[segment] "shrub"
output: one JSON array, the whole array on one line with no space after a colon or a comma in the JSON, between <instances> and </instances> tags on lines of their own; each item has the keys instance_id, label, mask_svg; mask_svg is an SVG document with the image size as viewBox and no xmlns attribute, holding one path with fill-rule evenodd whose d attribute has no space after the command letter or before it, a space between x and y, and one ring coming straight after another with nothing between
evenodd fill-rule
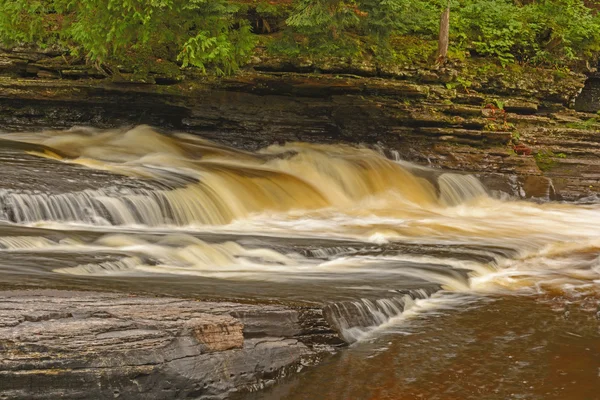
<instances>
[{"instance_id":1,"label":"shrub","mask_svg":"<svg viewBox=\"0 0 600 400\"><path fill-rule=\"evenodd\" d=\"M600 51L600 18L593 14L592 10L585 6L583 0L543 0L530 3L524 6L515 5L512 0L461 0L452 14L451 31L455 45L470 50L478 55L497 57L503 65L516 61L538 64L564 65L582 58L590 57Z\"/></svg>"},{"instance_id":2,"label":"shrub","mask_svg":"<svg viewBox=\"0 0 600 400\"><path fill-rule=\"evenodd\" d=\"M48 45L56 44L66 48L73 54L84 54L87 60L98 63L114 60L136 59L136 55L161 52L181 61L184 66L192 65L204 70L208 66L214 67L218 73L226 73L235 70L254 46L248 23L236 15L240 7L225 0L34 0L0 0L0 41L6 44L29 43Z\"/></svg>"},{"instance_id":3,"label":"shrub","mask_svg":"<svg viewBox=\"0 0 600 400\"><path fill-rule=\"evenodd\" d=\"M293 57L302 53L356 57L367 55L379 60L408 63L431 59L423 52L433 52L430 45L437 39L440 15L449 0L77 0L0 0L0 42L8 45L34 43L43 46L56 45L97 64L138 60L165 59L200 68L204 72L208 67L221 75L236 71L253 50L257 40L252 28L258 33L278 32L279 40L264 40L269 50ZM563 68L596 57L600 51L600 15L590 8L600 0L539 0L533 1L499 0L451 0L450 54L469 54L495 58L503 65L515 62ZM423 49L416 49L410 43L427 43ZM405 44L406 37L413 37Z\"/></svg>"},{"instance_id":4,"label":"shrub","mask_svg":"<svg viewBox=\"0 0 600 400\"><path fill-rule=\"evenodd\" d=\"M367 49L373 53L379 53L389 52L390 48L389 38L393 35L408 33L432 34L436 29L438 10L434 3L423 1L397 0L297 0L293 9L286 21L288 26L296 33L303 35L308 39L305 47L326 54L351 54L358 51L361 47Z\"/></svg>"}]
</instances>

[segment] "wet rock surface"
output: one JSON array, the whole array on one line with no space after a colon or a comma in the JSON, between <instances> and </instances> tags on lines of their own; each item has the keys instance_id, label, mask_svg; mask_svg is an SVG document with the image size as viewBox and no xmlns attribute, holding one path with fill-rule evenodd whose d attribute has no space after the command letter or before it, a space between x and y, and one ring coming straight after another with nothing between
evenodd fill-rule
<instances>
[{"instance_id":1,"label":"wet rock surface","mask_svg":"<svg viewBox=\"0 0 600 400\"><path fill-rule=\"evenodd\" d=\"M438 168L476 174L490 190L524 198L570 200L594 197L600 184L600 150L596 115L570 109L586 77L573 73L562 79L547 73L533 79L496 72L460 81L456 80L466 72L456 65L430 70L339 63L298 65L285 60L258 59L250 70L219 80L189 75L183 81L154 75L147 80L113 79L88 66L63 63L59 54L22 50L0 52L0 131L8 132L71 128L77 124L105 128L148 124L170 131L186 131L238 148L254 149L276 143L292 141L363 144L379 148L388 155ZM330 319L334 308L222 302L202 302L185 299L104 293L37 289L33 291L0 291L0 397L29 399L84 398L170 399L175 398L223 398L235 391L255 390L269 384L279 377L314 362L342 342ZM146 188L149 183L27 154L13 142L0 141L0 158L5 176L0 192L37 190L49 194L108 187ZM116 278L98 290L129 290ZM178 290L186 281L178 279L171 284L168 294L183 296ZM24 266L16 253L3 262ZM582 109L585 98L578 98L579 110L594 111L594 104ZM40 264L49 257L41 253L31 264ZM164 293L165 278L153 282ZM356 313L358 325L372 323ZM50 279L46 274L40 280L46 288ZM240 283L238 297L248 296Z\"/></svg>"},{"instance_id":2,"label":"wet rock surface","mask_svg":"<svg viewBox=\"0 0 600 400\"><path fill-rule=\"evenodd\" d=\"M306 318L307 313L318 316L321 310L301 310L275 305L252 305L224 302L205 302L172 298L158 298L107 293L48 290L24 291L0 291L0 395L4 398L40 399L69 398L107 398L154 399L192 398L209 399L224 398L231 392L256 389L264 386L282 374L314 362L333 348L317 343L319 334L328 331L326 327L313 325L319 318Z\"/></svg>"},{"instance_id":3,"label":"wet rock surface","mask_svg":"<svg viewBox=\"0 0 600 400\"><path fill-rule=\"evenodd\" d=\"M435 167L476 174L493 189L517 197L562 200L574 200L594 196L600 183L600 166L597 149L595 114L579 112L570 108L587 77L572 73L561 77L548 70L523 76L501 72L475 75L459 65L450 65L441 69L431 69L430 79L422 79L424 71L417 68L380 69L378 73L350 69L342 64L314 65L307 69L274 60L258 59L251 70L220 80L189 75L186 80L168 85L124 83L116 79L94 77L90 74L60 79L48 79L38 74L28 74L21 64L8 63L0 80L0 125L5 132L47 128L69 128L75 125L90 125L102 128L148 124L168 130L186 131L235 147L254 149L276 143L291 141L360 143L396 151L401 158ZM47 69L50 56L18 55L27 65L40 64L46 56ZM462 74L471 74L469 83L453 80ZM1 57L15 61L15 53L5 53Z\"/></svg>"},{"instance_id":4,"label":"wet rock surface","mask_svg":"<svg viewBox=\"0 0 600 400\"><path fill-rule=\"evenodd\" d=\"M575 108L580 111L596 113L600 108L600 74L597 72L592 74L586 81L585 85L581 93L578 97L575 102Z\"/></svg>"},{"instance_id":5,"label":"wet rock surface","mask_svg":"<svg viewBox=\"0 0 600 400\"><path fill-rule=\"evenodd\" d=\"M138 179L134 179L104 171L90 169L85 167L67 163L48 158L43 158L38 155L44 153L44 147L0 139L0 162L2 166L3 179L0 185L0 199L5 192L10 191L33 193L45 193L49 194L62 193L66 191L80 191L88 189L107 188L111 187L129 190L143 188L152 188L161 187L157 184Z\"/></svg>"}]
</instances>

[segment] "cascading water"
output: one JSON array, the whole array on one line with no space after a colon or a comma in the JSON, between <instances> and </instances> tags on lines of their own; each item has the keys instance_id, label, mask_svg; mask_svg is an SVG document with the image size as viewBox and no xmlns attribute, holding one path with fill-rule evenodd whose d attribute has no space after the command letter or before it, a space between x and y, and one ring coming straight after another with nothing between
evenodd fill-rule
<instances>
[{"instance_id":1,"label":"cascading water","mask_svg":"<svg viewBox=\"0 0 600 400\"><path fill-rule=\"evenodd\" d=\"M176 187L160 190L107 188L60 194L0 192L0 204L6 218L15 222L56 221L127 225L138 224L151 226L205 224L220 225L261 212L284 212L292 210L339 209L364 205L368 207L401 206L405 208L438 207L445 204L453 204L486 194L478 180L468 176L445 174L433 182L413 174L406 166L387 160L374 151L362 148L297 144L270 147L257 154L241 153L231 149L223 149L186 135L163 136L144 126L125 132L84 132L50 133L31 141L47 146L45 156L137 177L148 178ZM150 154L151 149L161 149Z\"/></svg>"},{"instance_id":2,"label":"cascading water","mask_svg":"<svg viewBox=\"0 0 600 400\"><path fill-rule=\"evenodd\" d=\"M129 177L140 186L103 185L72 191L67 183L62 190L47 191L0 188L1 252L14 258L26 254L39 255L55 275L140 280L156 276L185 276L221 293L217 283L245 282L248 287L270 281L271 287L257 286L254 296L325 303L325 313L347 341L355 341L398 317L414 305L421 306L437 293L435 303L446 293L467 293L474 296L509 290L536 292L561 291L573 296L598 296L600 286L598 212L597 205L537 204L491 198L479 180L470 175L438 171L383 157L379 152L363 147L294 143L270 147L254 153L223 147L186 134L165 135L143 126L127 130L99 130L76 128L69 131L3 135L4 139L30 143L29 153L56 163ZM83 262L62 266L59 261L68 255Z\"/></svg>"}]
</instances>

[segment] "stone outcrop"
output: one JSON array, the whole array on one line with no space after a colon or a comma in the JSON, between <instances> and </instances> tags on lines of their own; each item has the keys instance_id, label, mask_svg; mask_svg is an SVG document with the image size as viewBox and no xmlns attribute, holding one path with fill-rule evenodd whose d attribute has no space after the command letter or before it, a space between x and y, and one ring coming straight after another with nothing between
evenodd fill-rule
<instances>
[{"instance_id":1,"label":"stone outcrop","mask_svg":"<svg viewBox=\"0 0 600 400\"><path fill-rule=\"evenodd\" d=\"M585 112L589 112L594 113L600 110L600 73L596 72L589 76L581 93L577 98L575 102L575 109Z\"/></svg>"},{"instance_id":2,"label":"stone outcrop","mask_svg":"<svg viewBox=\"0 0 600 400\"><path fill-rule=\"evenodd\" d=\"M335 60L280 60L258 56L248 69L232 77L220 79L196 76L192 70L176 76L155 70L145 77L135 77L124 69L112 78L92 67L63 58L59 52L16 49L0 52L0 131L11 132L89 125L104 128L146 123L163 129L194 133L231 146L251 149L287 141L360 143L378 148L387 154L434 167L476 174L490 189L523 198L573 200L595 196L600 183L600 125L595 114L573 110L574 102L579 110L595 111L594 104L585 109L585 97L576 98L587 77L579 74L550 71L527 71L493 70L457 63L438 68L415 68L373 65L366 62ZM315 361L342 343L324 311L319 308L198 301L92 292L38 291L0 291L0 399L108 398L145 399L199 398L216 399L233 392L260 388L278 377ZM22 190L28 185L50 193L60 191L59 183L76 168L82 178L69 183L72 190L109 185L138 187L141 183L100 171L92 171L45 159L44 164L54 163L51 177L26 173L18 164L40 162L34 155L8 156L15 152L0 140L0 158L4 160L8 189Z\"/></svg>"},{"instance_id":3,"label":"stone outcrop","mask_svg":"<svg viewBox=\"0 0 600 400\"><path fill-rule=\"evenodd\" d=\"M144 399L204 398L209 399L225 398L230 392L260 388L282 375L312 363L341 343L324 322L319 310L302 310L273 305L252 305L224 302L203 302L173 298L159 298L106 293L47 290L25 291L0 291L0 399L109 398ZM313 313L309 322L304 316Z\"/></svg>"},{"instance_id":4,"label":"stone outcrop","mask_svg":"<svg viewBox=\"0 0 600 400\"><path fill-rule=\"evenodd\" d=\"M86 73L67 77L63 70L66 66L59 56L19 50L0 54L4 77L0 77L0 130L11 131L91 125L101 127L148 124L169 130L182 130L237 147L254 148L285 141L334 142L362 143L396 151L404 159L441 168L478 174L491 189L526 198L573 200L594 196L600 183L600 168L595 114L575 111L571 108L586 79L585 75L567 72L530 69L491 68L487 65L457 63L430 69L372 65L367 62L288 60L256 57L248 69L232 77L219 79L197 76L190 70L182 82L152 79L156 84L145 84ZM53 80L40 70L55 74Z\"/></svg>"},{"instance_id":5,"label":"stone outcrop","mask_svg":"<svg viewBox=\"0 0 600 400\"><path fill-rule=\"evenodd\" d=\"M3 140L0 134L0 162L2 166L3 181L0 185L0 198L5 189L26 192L32 192L36 190L46 193L63 193L66 187L72 191L112 187L124 189L159 187L157 182L150 186L150 182L130 178L99 170L93 170L88 168L71 165L47 158L42 158L35 155L37 153L44 153L44 147L12 141ZM45 173L41 171L50 171Z\"/></svg>"}]
</instances>

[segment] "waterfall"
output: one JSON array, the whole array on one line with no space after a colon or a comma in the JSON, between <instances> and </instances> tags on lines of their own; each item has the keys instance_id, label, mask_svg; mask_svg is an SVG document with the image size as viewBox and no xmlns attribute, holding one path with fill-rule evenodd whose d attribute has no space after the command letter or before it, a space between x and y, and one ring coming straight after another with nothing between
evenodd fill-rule
<instances>
[{"instance_id":1,"label":"waterfall","mask_svg":"<svg viewBox=\"0 0 600 400\"><path fill-rule=\"evenodd\" d=\"M125 132L82 130L43 135L36 141L47 150L39 155L161 183L156 189L142 188L136 189L104 188L57 194L0 190L0 218L13 222L28 223L40 221L74 222L97 225L139 225L152 226L221 225L262 212L286 212L292 210L302 210L362 208L432 209L456 205L480 196L486 196L486 191L475 177L446 173L430 179L414 174L411 165L394 162L367 148L294 143L283 146L272 146L256 153L248 153L215 145L187 135L163 135L146 127L138 127Z\"/></svg>"},{"instance_id":2,"label":"waterfall","mask_svg":"<svg viewBox=\"0 0 600 400\"><path fill-rule=\"evenodd\" d=\"M324 310L325 315L333 326L339 331L343 339L350 343L354 342L362 338L375 329L385 324L393 318L398 317L406 310L410 309L414 304L417 299L427 299L435 290L416 289L418 290L412 290L401 296L373 300L364 298L356 301L337 302L327 305Z\"/></svg>"},{"instance_id":3,"label":"waterfall","mask_svg":"<svg viewBox=\"0 0 600 400\"><path fill-rule=\"evenodd\" d=\"M246 297L282 298L297 290L293 300L325 303L324 315L346 341L354 342L406 315L407 311L434 298L436 293L479 294L526 290L541 292L560 290L582 296L596 290L599 284L597 206L529 203L490 197L481 182L472 175L442 171L405 162L396 157L392 160L374 150L360 146L290 143L248 152L222 146L185 134L164 134L144 126L126 130L73 129L69 131L6 135L6 140L19 139L29 144L16 149L54 160L49 165L76 166L64 186L48 192L35 189L0 189L0 225L10 233L0 235L0 251L6 267L12 270L30 255L29 272L38 265L67 281L140 280L152 275L187 285L210 280L209 291L222 281L226 291L241 282L253 290L239 294ZM85 190L72 190L72 181L91 169L106 171L101 184ZM128 180L127 188L109 180L112 176ZM39 227L61 230L50 235ZM44 168L44 162L36 162L35 168Z\"/></svg>"}]
</instances>

